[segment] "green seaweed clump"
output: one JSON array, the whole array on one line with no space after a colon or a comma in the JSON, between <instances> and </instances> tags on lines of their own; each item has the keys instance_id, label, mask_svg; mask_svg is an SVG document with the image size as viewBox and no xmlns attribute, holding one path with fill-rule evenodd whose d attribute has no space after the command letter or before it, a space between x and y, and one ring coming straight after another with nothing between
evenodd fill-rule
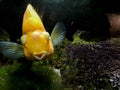
<instances>
[{"instance_id":1,"label":"green seaweed clump","mask_svg":"<svg viewBox=\"0 0 120 90\"><path fill-rule=\"evenodd\" d=\"M61 77L55 72L53 67L44 66L40 66L42 65L38 62L34 62L36 63L31 64L33 63L16 64L4 66L5 67L0 68L0 90L62 90L61 81Z\"/></svg>"},{"instance_id":2,"label":"green seaweed clump","mask_svg":"<svg viewBox=\"0 0 120 90\"><path fill-rule=\"evenodd\" d=\"M73 35L73 39L72 44L95 44L97 42L108 40L103 36L99 36L99 34L97 37L95 33L91 33L86 31L79 31L79 30Z\"/></svg>"},{"instance_id":3,"label":"green seaweed clump","mask_svg":"<svg viewBox=\"0 0 120 90\"><path fill-rule=\"evenodd\" d=\"M92 40L87 41L84 37L83 39L82 37L85 32L81 31L77 31L73 36L73 39L72 44L92 44L96 42ZM87 36L87 38L88 38L88 37Z\"/></svg>"}]
</instances>

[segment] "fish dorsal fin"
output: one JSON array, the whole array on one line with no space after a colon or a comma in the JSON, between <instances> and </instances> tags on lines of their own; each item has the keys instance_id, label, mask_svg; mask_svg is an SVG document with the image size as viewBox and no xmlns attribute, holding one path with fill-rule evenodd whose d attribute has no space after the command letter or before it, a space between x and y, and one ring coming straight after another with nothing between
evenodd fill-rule
<instances>
[{"instance_id":1,"label":"fish dorsal fin","mask_svg":"<svg viewBox=\"0 0 120 90\"><path fill-rule=\"evenodd\" d=\"M20 58L25 57L24 54L24 50L22 45L12 42L2 41L0 43L0 53L4 55L6 57L14 60Z\"/></svg>"},{"instance_id":2,"label":"fish dorsal fin","mask_svg":"<svg viewBox=\"0 0 120 90\"><path fill-rule=\"evenodd\" d=\"M53 46L55 46L61 43L64 38L66 33L66 29L63 23L62 22L58 22L55 26L52 32L51 37L51 41L52 39Z\"/></svg>"},{"instance_id":3,"label":"fish dorsal fin","mask_svg":"<svg viewBox=\"0 0 120 90\"><path fill-rule=\"evenodd\" d=\"M38 30L45 31L45 29L41 19L35 10L32 6L31 4L28 4L23 17L23 21L22 30L23 34L27 34L26 33L31 31Z\"/></svg>"}]
</instances>

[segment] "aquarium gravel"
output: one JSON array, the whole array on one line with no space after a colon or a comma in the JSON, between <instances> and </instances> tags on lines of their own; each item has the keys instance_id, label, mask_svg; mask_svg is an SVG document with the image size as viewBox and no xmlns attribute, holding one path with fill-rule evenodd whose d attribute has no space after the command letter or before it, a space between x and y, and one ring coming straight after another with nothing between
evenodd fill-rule
<instances>
[{"instance_id":1,"label":"aquarium gravel","mask_svg":"<svg viewBox=\"0 0 120 90\"><path fill-rule=\"evenodd\" d=\"M66 74L64 73L63 76L64 77L68 80L68 78L69 78L69 82L68 81L66 82L64 83L71 83L69 84L76 85L81 85L87 90L88 90L89 87L89 90L97 89L114 90L110 88L120 88L120 47L116 45L110 41L102 41L104 42L99 42L95 44L87 45L83 44L79 44L69 45L66 49L67 59L66 64L70 67L64 70L63 71L63 72L68 72L67 74L69 73L69 76L73 74L70 72L73 68L73 72L77 71L76 72L75 74L71 79L70 77L66 77ZM90 89L91 88L93 89Z\"/></svg>"}]
</instances>

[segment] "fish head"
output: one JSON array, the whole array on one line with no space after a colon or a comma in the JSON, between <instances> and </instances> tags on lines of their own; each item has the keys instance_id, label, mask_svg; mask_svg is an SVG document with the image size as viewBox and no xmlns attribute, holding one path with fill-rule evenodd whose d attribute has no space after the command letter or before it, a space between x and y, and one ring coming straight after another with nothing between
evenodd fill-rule
<instances>
[{"instance_id":1,"label":"fish head","mask_svg":"<svg viewBox=\"0 0 120 90\"><path fill-rule=\"evenodd\" d=\"M24 47L25 57L30 60L40 60L48 56L53 54L54 50L51 40L50 36L48 32L43 32L39 30L35 30L35 31L27 33L27 34L22 36L21 39L22 43Z\"/></svg>"}]
</instances>

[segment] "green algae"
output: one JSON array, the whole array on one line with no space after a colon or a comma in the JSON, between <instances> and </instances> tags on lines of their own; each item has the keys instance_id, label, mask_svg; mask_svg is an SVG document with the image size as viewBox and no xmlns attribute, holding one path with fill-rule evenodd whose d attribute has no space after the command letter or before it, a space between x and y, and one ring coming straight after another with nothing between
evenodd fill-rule
<instances>
[{"instance_id":1,"label":"green algae","mask_svg":"<svg viewBox=\"0 0 120 90\"><path fill-rule=\"evenodd\" d=\"M54 72L54 68L53 67L43 66L42 66L38 63L29 64L31 63L26 63L24 64L17 64L9 65L5 66L0 69L0 90L61 90L61 78L58 74Z\"/></svg>"}]
</instances>

